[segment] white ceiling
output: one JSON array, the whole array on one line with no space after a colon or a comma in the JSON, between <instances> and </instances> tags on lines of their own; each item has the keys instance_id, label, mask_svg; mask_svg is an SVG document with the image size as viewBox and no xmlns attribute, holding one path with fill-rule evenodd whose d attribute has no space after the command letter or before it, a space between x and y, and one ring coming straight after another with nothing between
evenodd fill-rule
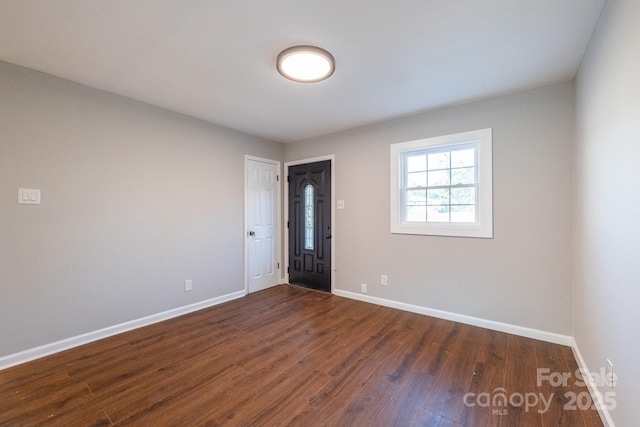
<instances>
[{"instance_id":1,"label":"white ceiling","mask_svg":"<svg viewBox=\"0 0 640 427\"><path fill-rule=\"evenodd\" d=\"M192 0L0 0L0 59L276 141L292 141L453 104L573 79L605 0ZM336 59L336 72L329 80L313 84L295 83L284 79L276 70L275 61L279 51L296 44L314 44L330 51Z\"/></svg>"}]
</instances>

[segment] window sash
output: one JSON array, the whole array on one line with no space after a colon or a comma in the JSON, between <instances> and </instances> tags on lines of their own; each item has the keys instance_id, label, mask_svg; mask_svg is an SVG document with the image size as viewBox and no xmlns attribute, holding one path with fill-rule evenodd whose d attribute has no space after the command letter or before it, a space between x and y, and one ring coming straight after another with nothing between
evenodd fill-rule
<instances>
[{"instance_id":1,"label":"window sash","mask_svg":"<svg viewBox=\"0 0 640 427\"><path fill-rule=\"evenodd\" d=\"M467 143L446 145L429 149L407 150L401 152L402 172L400 193L401 197L401 222L414 224L427 223L474 224L478 223L479 200L478 169L478 153L479 149L477 141ZM473 168L473 183L463 184L435 185L428 185L428 172L449 171L449 182L451 182L452 171ZM474 203L452 203L451 189L474 188ZM471 149L474 151L473 164L457 167L452 167L452 153ZM473 206L474 216L474 221L452 221L452 208L461 206ZM428 190L448 190L448 204L430 204L428 198ZM429 169L429 155L448 153L448 167ZM438 206L447 207L448 221L436 220L429 220L427 212L429 207L436 207ZM427 177L427 186L408 186L409 176L413 173L425 173ZM424 221L408 219L408 207L425 206L425 216ZM421 191L425 191L424 204L409 204L407 197L408 191ZM409 170L409 158L425 156L425 169Z\"/></svg>"}]
</instances>

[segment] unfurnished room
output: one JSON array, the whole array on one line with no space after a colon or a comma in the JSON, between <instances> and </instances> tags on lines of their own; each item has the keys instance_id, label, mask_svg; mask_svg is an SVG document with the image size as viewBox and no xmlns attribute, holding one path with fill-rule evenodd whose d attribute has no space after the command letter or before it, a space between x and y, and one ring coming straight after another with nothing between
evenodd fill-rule
<instances>
[{"instance_id":1,"label":"unfurnished room","mask_svg":"<svg viewBox=\"0 0 640 427\"><path fill-rule=\"evenodd\" d=\"M0 0L0 426L432 426L436 427L515 426L635 426L640 415L632 402L640 393L639 301L640 195L638 188L640 149L640 3L636 0L444 0L353 1Z\"/></svg>"}]
</instances>

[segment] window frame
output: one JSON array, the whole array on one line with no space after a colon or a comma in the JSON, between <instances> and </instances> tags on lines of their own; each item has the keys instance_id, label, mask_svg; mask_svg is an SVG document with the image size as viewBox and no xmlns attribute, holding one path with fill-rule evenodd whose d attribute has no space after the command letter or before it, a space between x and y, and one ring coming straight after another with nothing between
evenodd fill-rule
<instances>
[{"instance_id":1,"label":"window frame","mask_svg":"<svg viewBox=\"0 0 640 427\"><path fill-rule=\"evenodd\" d=\"M393 144L390 145L391 191L390 203L391 215L391 233L459 237L486 238L493 238L493 233L492 132L491 128L477 130ZM404 160L407 154L423 151L428 152L447 151L461 146L477 144L476 161L476 222L413 222L403 221L405 187L404 180L406 164ZM456 188L451 184L448 188Z\"/></svg>"}]
</instances>

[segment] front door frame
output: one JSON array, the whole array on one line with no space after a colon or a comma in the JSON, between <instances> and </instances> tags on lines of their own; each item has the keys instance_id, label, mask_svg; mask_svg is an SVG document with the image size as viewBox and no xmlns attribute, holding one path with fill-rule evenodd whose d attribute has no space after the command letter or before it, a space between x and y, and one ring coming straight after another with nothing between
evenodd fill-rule
<instances>
[{"instance_id":1,"label":"front door frame","mask_svg":"<svg viewBox=\"0 0 640 427\"><path fill-rule=\"evenodd\" d=\"M282 212L281 205L282 207L281 189L283 185L283 181L281 171L281 162L276 160L268 159L250 155L245 155L244 176L244 213L243 236L243 250L244 266L243 270L244 276L244 292L246 296L249 292L248 283L249 272L248 247L248 234L249 230L248 223L248 194L249 182L247 177L249 161L256 161L276 165L277 173L277 186L276 203L277 205L275 222L276 226L278 267L280 271L278 278L282 280L282 272L287 270L282 268L283 263L281 259L282 237Z\"/></svg>"},{"instance_id":2,"label":"front door frame","mask_svg":"<svg viewBox=\"0 0 640 427\"><path fill-rule=\"evenodd\" d=\"M289 282L289 228L285 225L289 219L289 185L286 179L289 175L289 167L297 165L312 163L329 160L331 163L331 232L332 236L331 241L331 272L330 276L331 284L331 293L334 293L335 287L335 281L336 261L335 250L337 234L335 224L335 188L336 184L335 175L335 156L334 154L286 162L284 164L284 179L282 180L285 194L284 199L284 251L283 255L284 267L281 271L283 272L282 280L287 283Z\"/></svg>"}]
</instances>

